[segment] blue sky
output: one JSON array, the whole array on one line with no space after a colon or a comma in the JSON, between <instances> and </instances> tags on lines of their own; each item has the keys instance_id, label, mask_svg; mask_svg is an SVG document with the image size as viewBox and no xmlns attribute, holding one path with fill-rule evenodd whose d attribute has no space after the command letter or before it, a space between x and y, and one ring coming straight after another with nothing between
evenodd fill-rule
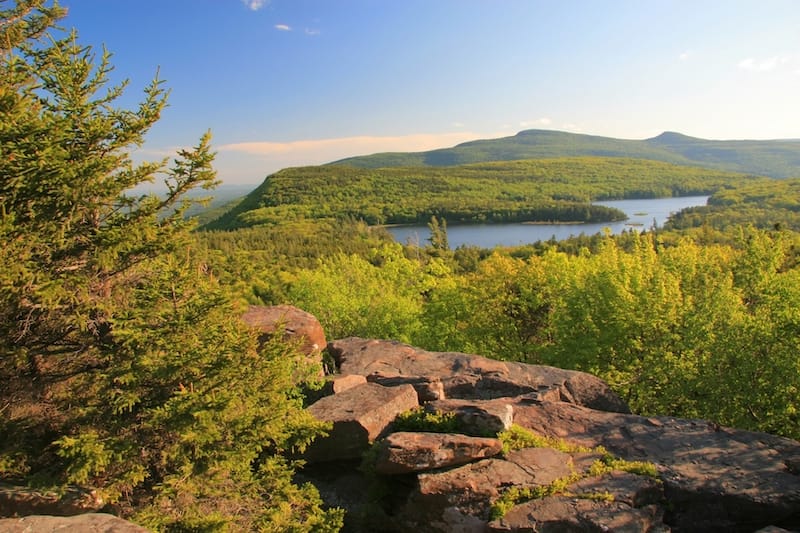
<instances>
[{"instance_id":1,"label":"blue sky","mask_svg":"<svg viewBox=\"0 0 800 533\"><path fill-rule=\"evenodd\" d=\"M509 136L523 129L542 128L634 139L648 138L669 130L703 138L734 139L800 138L800 3L796 0L605 0L61 0L70 11L62 26L77 28L81 42L112 51L116 78L131 80L122 104L133 107L157 69L171 91L169 108L151 132L141 157L155 157L195 143L207 128L213 132L219 176L225 183L260 183L266 175L284 167L327 162L349 156L385 151L414 151L453 145L470 139Z\"/></svg>"}]
</instances>

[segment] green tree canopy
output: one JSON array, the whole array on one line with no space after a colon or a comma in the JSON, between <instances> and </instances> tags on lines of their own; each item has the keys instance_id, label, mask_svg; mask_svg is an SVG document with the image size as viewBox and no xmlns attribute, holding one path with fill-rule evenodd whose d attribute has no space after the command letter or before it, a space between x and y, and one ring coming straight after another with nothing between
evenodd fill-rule
<instances>
[{"instance_id":1,"label":"green tree canopy","mask_svg":"<svg viewBox=\"0 0 800 533\"><path fill-rule=\"evenodd\" d=\"M133 110L116 106L126 84L109 85L110 56L80 44L76 33L47 32L64 12L39 0L0 1L0 243L0 476L49 486L73 483L94 487L117 511L155 528L271 530L332 530L342 521L339 511L322 512L315 489L291 484L292 463L281 457L282 450L301 449L324 428L305 413L295 380L305 367L291 346L276 341L259 350L254 335L241 324L228 294L198 259L185 212L188 190L215 186L209 133L194 148L179 151L175 160L135 164L130 156L166 106L166 93L158 77L146 87L142 102ZM131 194L133 186L162 179L167 192L163 196Z\"/></svg>"}]
</instances>

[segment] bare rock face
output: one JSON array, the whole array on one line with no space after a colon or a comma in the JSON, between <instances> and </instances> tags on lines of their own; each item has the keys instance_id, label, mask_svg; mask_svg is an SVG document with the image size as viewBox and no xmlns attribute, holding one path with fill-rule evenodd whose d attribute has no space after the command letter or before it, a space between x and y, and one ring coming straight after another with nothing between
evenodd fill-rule
<instances>
[{"instance_id":1,"label":"bare rock face","mask_svg":"<svg viewBox=\"0 0 800 533\"><path fill-rule=\"evenodd\" d=\"M492 533L548 531L570 533L598 533L602 532L635 533L669 531L662 521L663 511L655 505L638 508L632 507L624 503L615 501L601 501L563 496L553 496L542 499L530 501L515 507L502 519L490 523L487 530Z\"/></svg>"},{"instance_id":2,"label":"bare rock face","mask_svg":"<svg viewBox=\"0 0 800 533\"><path fill-rule=\"evenodd\" d=\"M68 517L33 515L20 518L0 519L0 533L56 533L69 532L92 533L147 533L149 530L109 514L95 513L90 513Z\"/></svg>"},{"instance_id":3,"label":"bare rock face","mask_svg":"<svg viewBox=\"0 0 800 533\"><path fill-rule=\"evenodd\" d=\"M702 420L689 420L666 417L645 417L602 412L562 402L529 403L518 400L514 405L515 423L542 434L559 437L590 446L602 445L612 453L628 460L648 461L657 465L669 506L664 520L676 531L734 531L749 532L771 524L800 528L800 475L788 466L800 456L800 442L766 434L720 427Z\"/></svg>"},{"instance_id":4,"label":"bare rock face","mask_svg":"<svg viewBox=\"0 0 800 533\"><path fill-rule=\"evenodd\" d=\"M375 466L376 473L385 474L404 474L460 465L499 454L502 449L502 444L497 438L484 438L448 433L397 432L391 434L381 442Z\"/></svg>"},{"instance_id":5,"label":"bare rock face","mask_svg":"<svg viewBox=\"0 0 800 533\"><path fill-rule=\"evenodd\" d=\"M491 458L448 470L418 474L418 486L410 495L406 505L399 516L407 531L451 531L454 526L451 520L459 521L465 516L471 516L483 520L484 524L488 521L491 504L509 487L533 487L546 486L558 479L572 474L575 468L588 469L592 460L599 456L583 454L569 454L548 448L528 448L512 452L504 458Z\"/></svg>"},{"instance_id":6,"label":"bare rock face","mask_svg":"<svg viewBox=\"0 0 800 533\"><path fill-rule=\"evenodd\" d=\"M340 372L346 374L370 375L420 377L430 380L441 380L446 398L465 399L488 399L532 394L538 396L550 393L549 397L594 408L619 412L630 412L626 404L601 380L588 374L546 366L498 361L475 355L450 352L430 352L392 341L362 339L352 337L331 342L327 348L335 359Z\"/></svg>"},{"instance_id":7,"label":"bare rock face","mask_svg":"<svg viewBox=\"0 0 800 533\"><path fill-rule=\"evenodd\" d=\"M323 396L328 396L332 394L336 394L367 383L365 376L353 375L332 375L327 379L322 388Z\"/></svg>"},{"instance_id":8,"label":"bare rock face","mask_svg":"<svg viewBox=\"0 0 800 533\"><path fill-rule=\"evenodd\" d=\"M418 406L417 394L412 386L407 384L394 387L385 387L371 383L366 383L321 399L308 407L308 411L319 420L333 422L333 428L327 437L317 439L303 456L309 461L331 461L360 458L372 442L384 432L399 414Z\"/></svg>"},{"instance_id":9,"label":"bare rock face","mask_svg":"<svg viewBox=\"0 0 800 533\"><path fill-rule=\"evenodd\" d=\"M422 376L390 375L378 373L372 373L365 377L368 381L380 384L386 386L394 386L402 384L411 384L416 390L421 403L445 399L445 394L444 387L440 379Z\"/></svg>"},{"instance_id":10,"label":"bare rock face","mask_svg":"<svg viewBox=\"0 0 800 533\"><path fill-rule=\"evenodd\" d=\"M263 342L275 335L277 330L281 329L280 334L284 339L298 341L302 352L309 356L319 356L321 352L327 345L323 328L315 316L309 313L289 305L279 305L275 306L250 306L241 318L243 322L252 328L260 331Z\"/></svg>"},{"instance_id":11,"label":"bare rock face","mask_svg":"<svg viewBox=\"0 0 800 533\"><path fill-rule=\"evenodd\" d=\"M599 477L589 477L570 485L565 493L529 501L514 507L502 518L489 523L488 528L490 532L546 531L550 530L589 533L608 531L631 533L669 531L669 527L663 522L664 511L659 505L663 499L662 485L656 480L648 477L617 471Z\"/></svg>"},{"instance_id":12,"label":"bare rock face","mask_svg":"<svg viewBox=\"0 0 800 533\"><path fill-rule=\"evenodd\" d=\"M4 484L0 484L0 517L15 517L29 515L45 515L68 516L97 511L106 504L93 491L76 487L71 487L63 494L32 489L27 487Z\"/></svg>"}]
</instances>

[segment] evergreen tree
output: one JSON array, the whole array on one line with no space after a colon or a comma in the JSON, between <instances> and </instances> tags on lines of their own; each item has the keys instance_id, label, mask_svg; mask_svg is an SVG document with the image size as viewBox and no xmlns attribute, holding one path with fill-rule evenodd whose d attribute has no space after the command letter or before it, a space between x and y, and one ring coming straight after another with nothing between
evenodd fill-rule
<instances>
[{"instance_id":1,"label":"evergreen tree","mask_svg":"<svg viewBox=\"0 0 800 533\"><path fill-rule=\"evenodd\" d=\"M115 107L126 85L109 86L110 56L105 50L98 59L91 48L80 45L75 31L61 37L47 33L64 11L41 0L0 1L0 349L0 478L52 485L75 483L92 487L121 513L155 528L270 530L334 530L342 522L339 511L323 512L314 487L291 484L292 466L279 452L302 448L324 429L305 413L294 381L304 364L289 345L275 341L259 351L253 334L240 323L230 297L195 255L190 222L184 219L188 190L215 186L209 133L193 149L180 151L171 165L164 161L134 164L129 155L159 117L167 101L162 82L157 78L145 89L142 103L134 110ZM131 194L133 186L163 178L167 192L163 196Z\"/></svg>"}]
</instances>

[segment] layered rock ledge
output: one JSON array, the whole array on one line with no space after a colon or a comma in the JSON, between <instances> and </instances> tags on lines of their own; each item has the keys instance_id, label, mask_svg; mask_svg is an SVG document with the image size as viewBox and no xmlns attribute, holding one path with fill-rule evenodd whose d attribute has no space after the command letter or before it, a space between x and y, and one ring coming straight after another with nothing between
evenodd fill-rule
<instances>
[{"instance_id":1,"label":"layered rock ledge","mask_svg":"<svg viewBox=\"0 0 800 533\"><path fill-rule=\"evenodd\" d=\"M430 352L392 341L349 338L331 342L328 346L339 373L335 380L360 381L346 376L361 376L368 382L321 400L309 408L318 418L336 421L342 413L363 411L368 393L400 387L415 392L422 409L440 414L452 413L461 429L458 434L398 432L388 417L377 426L357 430L371 436L361 440L361 451L378 455L371 474L362 473L352 450L338 458L329 455L327 464L309 465L299 478L316 483L326 502L348 508L347 531L488 532L527 531L736 532L800 530L800 442L771 435L726 428L706 421L634 415L606 383L591 375L549 367L497 361L471 354ZM555 441L575 445L570 452L543 446L496 454L493 436L513 424ZM613 469L597 473L593 468L603 448L619 460L645 462L655 467L655 478ZM534 494L511 506L502 517L492 516L492 506L514 490ZM375 479L385 497L375 499ZM371 404L367 411L376 412L382 409Z\"/></svg>"}]
</instances>

